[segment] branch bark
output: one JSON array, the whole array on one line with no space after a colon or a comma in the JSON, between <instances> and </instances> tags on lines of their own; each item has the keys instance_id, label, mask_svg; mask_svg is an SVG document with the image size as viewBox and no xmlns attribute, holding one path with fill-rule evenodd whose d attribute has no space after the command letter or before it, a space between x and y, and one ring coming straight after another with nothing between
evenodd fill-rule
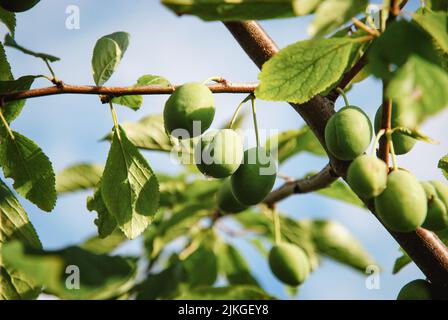
<instances>
[{"instance_id":1,"label":"branch bark","mask_svg":"<svg viewBox=\"0 0 448 320\"><path fill-rule=\"evenodd\" d=\"M271 206L276 203L294 194L300 194L307 193L319 190L328 186L339 178L338 176L334 174L330 165L326 165L321 171L316 174L309 177L293 181L287 182L283 185L277 189L271 192L263 201L266 205Z\"/></svg>"},{"instance_id":2,"label":"branch bark","mask_svg":"<svg viewBox=\"0 0 448 320\"><path fill-rule=\"evenodd\" d=\"M444 286L448 286L448 250L435 234L422 228L418 228L416 231L408 233L399 233L388 230L400 245L408 254L427 277L431 281L436 284ZM225 22L226 26L244 50L255 63L259 67L278 51L277 47L270 37L268 36L258 23L254 21L247 21L243 22ZM324 129L328 120L334 112L333 107L333 102L327 98L317 95L309 101L300 105L292 104L293 108L301 115L313 131L323 146L325 147L324 134ZM347 168L350 162L344 162L330 157L330 164L335 174L345 178ZM375 208L371 201L365 203L375 216Z\"/></svg>"},{"instance_id":3,"label":"branch bark","mask_svg":"<svg viewBox=\"0 0 448 320\"><path fill-rule=\"evenodd\" d=\"M103 87L83 85L71 85L62 83L55 86L28 90L10 93L6 92L0 94L0 96L4 102L8 102L18 100L52 95L67 94L84 94L101 95L113 97L116 97L128 95L151 95L170 94L179 86L177 85L170 87L164 87L156 85L143 86L139 87ZM233 83L225 81L227 82L208 85L210 90L215 93L246 93L248 94L254 92L258 84L256 83Z\"/></svg>"}]
</instances>

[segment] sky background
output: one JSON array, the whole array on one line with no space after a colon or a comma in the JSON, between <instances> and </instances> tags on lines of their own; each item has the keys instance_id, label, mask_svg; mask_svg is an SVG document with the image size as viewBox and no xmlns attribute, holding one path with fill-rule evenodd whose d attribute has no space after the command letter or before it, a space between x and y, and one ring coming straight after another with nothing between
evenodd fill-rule
<instances>
[{"instance_id":1,"label":"sky background","mask_svg":"<svg viewBox=\"0 0 448 320\"><path fill-rule=\"evenodd\" d=\"M32 10L18 15L16 40L25 47L59 56L62 60L53 65L56 75L65 82L72 84L93 84L91 72L91 55L96 39L116 31L125 31L131 34L131 43L119 67L107 85L132 85L142 74L154 74L163 76L177 84L192 81L201 81L212 76L220 76L234 82L252 82L257 80L258 70L220 22L205 23L194 17L177 17L161 5L158 0L94 0L44 0ZM412 280L424 277L415 265L408 266L397 275L391 275L393 263L400 254L396 243L371 214L358 208L316 195L301 195L289 198L279 205L280 210L296 218L329 218L343 223L364 245L382 268L379 290L368 290L365 285L366 276L325 258L301 289L297 299L394 299L403 285ZM105 163L109 145L98 140L113 126L108 106L100 104L96 96L60 95L29 100L21 115L12 125L13 129L33 139L51 159L57 172L67 166L80 161ZM24 199L20 198L46 249L55 249L78 243L97 232L94 223L95 214L88 212L84 205L88 191L61 197L52 213L44 213ZM421 180L444 179L436 163L448 151L446 138L448 131L448 113L444 112L424 124L422 130L431 137L442 142L438 145L418 143L411 154L399 157L399 165L408 168ZM304 122L288 104L258 101L258 120L260 129L286 130L301 127ZM261 22L263 26L281 48L307 37L306 30L310 17ZM348 93L351 104L361 106L372 118L381 101L381 87L379 81L369 78ZM282 298L287 298L283 286L271 275L266 261L258 256L252 248L241 244L245 255L266 290ZM11 48L6 48L15 77L30 74L48 74L44 64ZM326 164L328 160L308 155L301 155L283 165L280 172L299 178L308 172L318 170ZM167 96L147 96L142 108L137 112L117 106L119 121L135 121L148 114L160 114ZM216 95L217 112L213 126L218 126L231 117L232 112L244 95ZM180 170L169 162L167 156L154 152L145 154L156 172L174 173ZM66 7L74 4L80 8L80 30L70 30L65 27ZM135 253L140 251L140 242L136 240L120 249L120 253ZM45 80L37 80L34 87L49 86ZM418 1L412 0L409 8L415 8ZM245 123L245 128L252 128L249 119ZM341 107L343 102L338 99L336 106Z\"/></svg>"}]
</instances>

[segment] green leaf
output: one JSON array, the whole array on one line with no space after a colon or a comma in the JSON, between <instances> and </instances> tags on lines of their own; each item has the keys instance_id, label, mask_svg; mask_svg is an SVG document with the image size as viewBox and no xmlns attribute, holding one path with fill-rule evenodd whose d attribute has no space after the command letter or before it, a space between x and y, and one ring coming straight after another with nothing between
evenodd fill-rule
<instances>
[{"instance_id":1,"label":"green leaf","mask_svg":"<svg viewBox=\"0 0 448 320\"><path fill-rule=\"evenodd\" d=\"M124 32L117 32L112 34L104 36L98 40L95 46L92 59L93 77L96 85L101 86L110 78L120 62L128 46L130 35Z\"/></svg>"},{"instance_id":2,"label":"green leaf","mask_svg":"<svg viewBox=\"0 0 448 320\"><path fill-rule=\"evenodd\" d=\"M180 206L180 208L176 208L169 218L152 225L145 234L145 247L150 257L154 257L158 255L169 242L179 237L187 235L191 232L193 226L194 226L203 218L210 215L210 209L213 208L214 200L213 198L212 201L192 201Z\"/></svg>"},{"instance_id":3,"label":"green leaf","mask_svg":"<svg viewBox=\"0 0 448 320\"><path fill-rule=\"evenodd\" d=\"M88 239L81 244L80 247L91 252L98 254L106 254L111 252L117 248L121 245L127 240L123 233L117 229L106 238L101 238L97 236L94 236Z\"/></svg>"},{"instance_id":4,"label":"green leaf","mask_svg":"<svg viewBox=\"0 0 448 320\"><path fill-rule=\"evenodd\" d=\"M400 248L400 251L404 254L398 258L396 260L394 264L392 273L396 275L399 271L412 262L412 260L402 248Z\"/></svg>"},{"instance_id":5,"label":"green leaf","mask_svg":"<svg viewBox=\"0 0 448 320\"><path fill-rule=\"evenodd\" d=\"M448 91L445 89L448 88L448 74L438 66L425 60L416 55L410 57L404 66L397 72L388 85L387 94L396 104L409 110L416 112L420 121L439 112L448 106Z\"/></svg>"},{"instance_id":6,"label":"green leaf","mask_svg":"<svg viewBox=\"0 0 448 320\"><path fill-rule=\"evenodd\" d=\"M283 49L264 64L261 72L259 75L260 84L257 88L255 93L257 97L265 100L278 101L286 101L296 103L303 103L307 101L317 94L328 88L338 80L342 75L349 61L353 41L345 38L331 38L325 39L300 41Z\"/></svg>"},{"instance_id":7,"label":"green leaf","mask_svg":"<svg viewBox=\"0 0 448 320\"><path fill-rule=\"evenodd\" d=\"M104 168L100 165L88 163L77 163L66 168L59 173L56 177L56 190L58 194L72 192L94 188L99 182Z\"/></svg>"},{"instance_id":8,"label":"green leaf","mask_svg":"<svg viewBox=\"0 0 448 320\"><path fill-rule=\"evenodd\" d=\"M439 160L438 165L438 169L439 167L442 171L446 179L447 178L448 180L448 155L445 156Z\"/></svg>"},{"instance_id":9,"label":"green leaf","mask_svg":"<svg viewBox=\"0 0 448 320\"><path fill-rule=\"evenodd\" d=\"M448 52L448 16L447 12L433 12L427 9L413 14L413 20L419 25L427 32L431 35L436 42L444 52Z\"/></svg>"},{"instance_id":10,"label":"green leaf","mask_svg":"<svg viewBox=\"0 0 448 320\"><path fill-rule=\"evenodd\" d=\"M319 37L329 33L342 25L361 12L364 12L368 4L368 0L324 0L319 6L316 11L315 18L309 26L308 29L308 33L312 36Z\"/></svg>"},{"instance_id":11,"label":"green leaf","mask_svg":"<svg viewBox=\"0 0 448 320\"><path fill-rule=\"evenodd\" d=\"M293 8L295 15L300 16L307 15L312 13L315 11L322 0L296 0L294 1L293 2Z\"/></svg>"},{"instance_id":12,"label":"green leaf","mask_svg":"<svg viewBox=\"0 0 448 320\"><path fill-rule=\"evenodd\" d=\"M408 60L412 55L416 55L423 59L439 65L440 60L436 52L432 40L428 34L416 25L404 20L400 20L390 25L382 35L374 41L369 51L369 71L377 77L389 80L393 74L390 67L392 65L399 70Z\"/></svg>"},{"instance_id":13,"label":"green leaf","mask_svg":"<svg viewBox=\"0 0 448 320\"><path fill-rule=\"evenodd\" d=\"M104 239L113 233L117 226L117 222L116 218L112 215L106 207L102 197L101 190L101 184L99 184L95 191L93 196L89 196L87 199L87 209L90 211L97 211L98 215L94 222L98 229L98 234L100 239Z\"/></svg>"},{"instance_id":14,"label":"green leaf","mask_svg":"<svg viewBox=\"0 0 448 320\"><path fill-rule=\"evenodd\" d=\"M218 259L219 271L221 273L225 276L227 280L230 285L243 285L241 284L251 285L259 287L258 283L251 273L246 261L240 252L233 246L229 244L225 243L220 243L216 251L216 255Z\"/></svg>"},{"instance_id":15,"label":"green leaf","mask_svg":"<svg viewBox=\"0 0 448 320\"><path fill-rule=\"evenodd\" d=\"M15 240L21 241L27 245L37 248L41 248L41 243L32 224L29 220L28 216L14 195L2 180L0 180L0 219L1 223L0 234L0 247L6 243ZM0 300L35 299L41 291L41 287L23 273L3 263L2 259L0 259Z\"/></svg>"},{"instance_id":16,"label":"green leaf","mask_svg":"<svg viewBox=\"0 0 448 320\"><path fill-rule=\"evenodd\" d=\"M181 286L183 281L185 281L185 272L180 262L177 259L176 261L160 272L155 274L153 273L148 275L146 279L138 286L138 293L136 299L139 300L170 299L174 298L176 295L179 295Z\"/></svg>"},{"instance_id":17,"label":"green leaf","mask_svg":"<svg viewBox=\"0 0 448 320\"><path fill-rule=\"evenodd\" d=\"M29 90L31 86L36 78L41 76L23 76L16 80L10 80L0 81L0 92L5 92L12 93L22 91ZM19 100L15 101L7 102L2 109L5 117L8 122L9 123L18 117L23 108L25 104L26 100L22 99L24 100ZM0 57L1 55L1 49L0 51Z\"/></svg>"},{"instance_id":18,"label":"green leaf","mask_svg":"<svg viewBox=\"0 0 448 320\"><path fill-rule=\"evenodd\" d=\"M11 37L8 33L5 37L4 44L6 46L14 48L22 52L22 53L46 60L50 62L55 62L61 60L58 57L43 53L36 52L23 47L16 42L16 40Z\"/></svg>"},{"instance_id":19,"label":"green leaf","mask_svg":"<svg viewBox=\"0 0 448 320\"><path fill-rule=\"evenodd\" d=\"M175 299L182 300L270 300L274 299L261 289L253 286L239 285L240 286L216 287L205 287L189 290L185 292Z\"/></svg>"},{"instance_id":20,"label":"green leaf","mask_svg":"<svg viewBox=\"0 0 448 320\"><path fill-rule=\"evenodd\" d=\"M162 0L162 3L178 15L189 14L197 16L204 20L209 21L217 20L224 21L249 20L256 20L280 18L285 18L294 16L294 9L293 0L265 0L261 1L247 0L234 1L222 0ZM299 13L298 8L295 13Z\"/></svg>"},{"instance_id":21,"label":"green leaf","mask_svg":"<svg viewBox=\"0 0 448 320\"><path fill-rule=\"evenodd\" d=\"M137 268L135 260L116 256L101 255L95 254L77 247L70 247L62 250L54 251L46 251L25 247L21 242L13 242L4 246L2 253L5 262L34 280L38 283L44 285L46 291L63 299L108 299L120 294L129 289L136 274ZM79 272L79 289L74 290L70 285L77 285L70 277L74 278L77 275L73 269L68 269L69 265Z\"/></svg>"},{"instance_id":22,"label":"green leaf","mask_svg":"<svg viewBox=\"0 0 448 320\"><path fill-rule=\"evenodd\" d=\"M282 132L275 136L269 138L266 143L265 148L270 151L272 155L276 157L281 164L288 159L302 152L308 152L320 156L325 156L326 153L312 131L307 126L300 129L294 129Z\"/></svg>"},{"instance_id":23,"label":"green leaf","mask_svg":"<svg viewBox=\"0 0 448 320\"><path fill-rule=\"evenodd\" d=\"M216 282L218 274L217 258L210 245L210 243L206 243L202 245L183 261L183 266L185 270L188 280L189 285L192 287L207 286L211 286Z\"/></svg>"},{"instance_id":24,"label":"green leaf","mask_svg":"<svg viewBox=\"0 0 448 320\"><path fill-rule=\"evenodd\" d=\"M101 190L101 194L107 209L116 219L119 227L129 239L133 239L143 232L153 219L153 217L159 205L159 188L157 179L145 158L140 154L138 150L128 139L124 130L120 127L114 130L114 135L104 171L102 179Z\"/></svg>"},{"instance_id":25,"label":"green leaf","mask_svg":"<svg viewBox=\"0 0 448 320\"><path fill-rule=\"evenodd\" d=\"M402 127L395 127L392 131L392 132L396 132L396 131L402 134L413 138L417 140L432 144L439 144L439 142L434 140L427 136L425 134L418 130L413 130L408 128Z\"/></svg>"},{"instance_id":26,"label":"green leaf","mask_svg":"<svg viewBox=\"0 0 448 320\"><path fill-rule=\"evenodd\" d=\"M13 74L12 76L11 68L7 59L7 57L2 43L0 41L0 81L8 81L13 79ZM2 90L0 92L4 92L6 91Z\"/></svg>"},{"instance_id":27,"label":"green leaf","mask_svg":"<svg viewBox=\"0 0 448 320\"><path fill-rule=\"evenodd\" d=\"M321 189L316 192L322 195L354 205L362 208L366 208L364 204L346 183L340 180L336 180L338 181L333 182L329 187Z\"/></svg>"},{"instance_id":28,"label":"green leaf","mask_svg":"<svg viewBox=\"0 0 448 320\"><path fill-rule=\"evenodd\" d=\"M14 189L20 194L32 202L44 211L51 211L55 205L57 196L55 188L55 177L51 162L39 147L31 140L17 132L13 132L14 138L7 134L3 131L4 136L0 148L0 161L5 177L14 179Z\"/></svg>"},{"instance_id":29,"label":"green leaf","mask_svg":"<svg viewBox=\"0 0 448 320\"><path fill-rule=\"evenodd\" d=\"M11 33L13 37L15 33L16 23L16 17L14 12L11 12L4 9L0 7L0 21L3 22L8 29L10 33Z\"/></svg>"},{"instance_id":30,"label":"green leaf","mask_svg":"<svg viewBox=\"0 0 448 320\"><path fill-rule=\"evenodd\" d=\"M367 267L375 263L368 253L357 239L341 224L337 222L328 220L313 220L311 223L311 228L315 244L319 253L326 255L343 264L351 267L364 273Z\"/></svg>"},{"instance_id":31,"label":"green leaf","mask_svg":"<svg viewBox=\"0 0 448 320\"><path fill-rule=\"evenodd\" d=\"M137 122L123 122L121 125L126 132L129 140L137 147L142 149L169 152L173 149L173 144L168 135L166 134L162 115L151 115L143 118ZM104 138L110 140L113 134L109 134Z\"/></svg>"},{"instance_id":32,"label":"green leaf","mask_svg":"<svg viewBox=\"0 0 448 320\"><path fill-rule=\"evenodd\" d=\"M136 84L128 89L133 89L133 88L152 85L156 85L167 88L172 87L169 81L162 77L154 75L144 75L138 79ZM132 95L128 96L122 96L114 98L112 101L114 103L129 107L134 110L138 110L141 106L143 102L143 97L139 95Z\"/></svg>"}]
</instances>

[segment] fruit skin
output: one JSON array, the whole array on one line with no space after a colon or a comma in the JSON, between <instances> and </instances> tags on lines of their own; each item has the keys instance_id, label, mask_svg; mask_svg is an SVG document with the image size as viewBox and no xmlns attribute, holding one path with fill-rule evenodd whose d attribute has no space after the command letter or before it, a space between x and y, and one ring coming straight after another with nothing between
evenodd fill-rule
<instances>
[{"instance_id":1,"label":"fruit skin","mask_svg":"<svg viewBox=\"0 0 448 320\"><path fill-rule=\"evenodd\" d=\"M419 279L410 282L403 287L400 291L398 295L397 300L429 300L433 299L433 295L430 283L425 280Z\"/></svg>"},{"instance_id":2,"label":"fruit skin","mask_svg":"<svg viewBox=\"0 0 448 320\"><path fill-rule=\"evenodd\" d=\"M373 156L365 155L361 155L354 160L349 166L347 174L347 179L348 183L355 193L362 198L369 199L377 196L383 192L386 187L388 170L385 162Z\"/></svg>"},{"instance_id":3,"label":"fruit skin","mask_svg":"<svg viewBox=\"0 0 448 320\"><path fill-rule=\"evenodd\" d=\"M341 109L329 119L325 129L325 139L327 148L332 155L341 160L352 160L363 153L369 145L372 138L372 126L368 117L361 108L350 106Z\"/></svg>"},{"instance_id":4,"label":"fruit skin","mask_svg":"<svg viewBox=\"0 0 448 320\"><path fill-rule=\"evenodd\" d=\"M269 253L268 261L272 273L282 282L291 286L297 286L303 283L309 275L310 271L310 265L306 253L299 247L289 243L282 243L272 247Z\"/></svg>"},{"instance_id":5,"label":"fruit skin","mask_svg":"<svg viewBox=\"0 0 448 320\"><path fill-rule=\"evenodd\" d=\"M216 178L223 178L232 175L239 167L243 159L244 154L242 141L239 135L232 129L223 129L221 130L215 130L208 133L201 137L200 147L195 149L195 157L196 165L200 172L208 176Z\"/></svg>"},{"instance_id":6,"label":"fruit skin","mask_svg":"<svg viewBox=\"0 0 448 320\"><path fill-rule=\"evenodd\" d=\"M435 182L438 187L442 192L438 192L433 184L434 182L421 182L422 186L425 191L427 199L428 210L426 219L422 226L427 229L434 231L439 231L444 229L448 227L448 208L446 204L438 194L443 194L443 190L448 187L441 183L435 180Z\"/></svg>"},{"instance_id":7,"label":"fruit skin","mask_svg":"<svg viewBox=\"0 0 448 320\"><path fill-rule=\"evenodd\" d=\"M235 173L231 177L232 192L236 199L241 203L248 206L260 203L272 189L276 178L276 169L274 160L264 148L260 147L255 147L245 151L243 162Z\"/></svg>"},{"instance_id":8,"label":"fruit skin","mask_svg":"<svg viewBox=\"0 0 448 320\"><path fill-rule=\"evenodd\" d=\"M4 9L8 11L15 12L23 12L28 10L34 7L36 4L40 2L40 0L0 0L0 6Z\"/></svg>"},{"instance_id":9,"label":"fruit skin","mask_svg":"<svg viewBox=\"0 0 448 320\"><path fill-rule=\"evenodd\" d=\"M399 127L403 127L411 129L415 129L417 126L417 120L415 114L412 112L406 112L402 107L398 107L395 105L393 105L391 119L391 128ZM392 133L392 139L394 147L394 151L396 155L402 155L408 153L414 146L417 140L398 132ZM382 106L380 106L376 113L374 122L375 132L379 132L381 128Z\"/></svg>"},{"instance_id":10,"label":"fruit skin","mask_svg":"<svg viewBox=\"0 0 448 320\"><path fill-rule=\"evenodd\" d=\"M238 213L243 211L249 207L238 202L238 201L234 196L232 192L231 187L230 179L226 179L219 189L217 193L217 198L218 208L222 211L226 213Z\"/></svg>"},{"instance_id":11,"label":"fruit skin","mask_svg":"<svg viewBox=\"0 0 448 320\"><path fill-rule=\"evenodd\" d=\"M394 170L388 175L386 188L379 196L375 198L375 206L377 214L386 227L397 232L409 232L414 230L424 222L427 214L427 200L425 192L423 188L414 175L404 170Z\"/></svg>"},{"instance_id":12,"label":"fruit skin","mask_svg":"<svg viewBox=\"0 0 448 320\"><path fill-rule=\"evenodd\" d=\"M165 105L164 112L164 120L166 131L171 135L175 129L183 129L187 131L190 138L200 135L209 128L213 120L215 112L215 107L214 96L207 86L200 83L192 82L183 85L176 89L174 93L170 96ZM197 132L193 132L193 121L200 121L201 127Z\"/></svg>"}]
</instances>

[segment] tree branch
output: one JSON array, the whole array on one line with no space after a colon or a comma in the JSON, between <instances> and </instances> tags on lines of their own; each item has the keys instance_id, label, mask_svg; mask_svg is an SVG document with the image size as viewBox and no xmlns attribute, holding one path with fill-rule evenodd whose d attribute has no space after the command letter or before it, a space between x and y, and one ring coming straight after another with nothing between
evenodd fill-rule
<instances>
[{"instance_id":1,"label":"tree branch","mask_svg":"<svg viewBox=\"0 0 448 320\"><path fill-rule=\"evenodd\" d=\"M448 286L448 250L434 233L419 227L416 231L408 233L399 233L388 230L400 245L408 254L427 277L434 283L440 285ZM243 22L230 22L224 23L244 50L255 63L259 67L273 55L278 51L275 44L256 21L247 21ZM324 130L326 124L328 120L334 112L333 107L333 102L327 98L317 95L309 101L300 105L292 104L293 108L299 113L312 130L323 146L325 147ZM345 177L347 168L350 162L343 162L330 157L330 163L334 173L338 176ZM365 203L374 215L375 209L372 200Z\"/></svg>"},{"instance_id":2,"label":"tree branch","mask_svg":"<svg viewBox=\"0 0 448 320\"><path fill-rule=\"evenodd\" d=\"M329 186L332 183L340 177L334 174L330 165L327 165L318 173L314 175L301 179L287 182L283 185L277 189L273 191L265 198L263 202L269 206L271 206L275 203L280 201L294 194L301 194L316 191Z\"/></svg>"},{"instance_id":3,"label":"tree branch","mask_svg":"<svg viewBox=\"0 0 448 320\"><path fill-rule=\"evenodd\" d=\"M8 102L18 100L52 95L67 94L82 94L101 95L113 97L116 97L128 95L151 95L170 94L179 86L166 87L155 85L136 87L103 87L83 85L79 85L59 84L61 85L10 93L6 92L0 93L0 96L4 102ZM258 84L256 83L233 83L225 81L227 82L208 85L210 90L215 93L246 93L248 94L254 92Z\"/></svg>"}]
</instances>

